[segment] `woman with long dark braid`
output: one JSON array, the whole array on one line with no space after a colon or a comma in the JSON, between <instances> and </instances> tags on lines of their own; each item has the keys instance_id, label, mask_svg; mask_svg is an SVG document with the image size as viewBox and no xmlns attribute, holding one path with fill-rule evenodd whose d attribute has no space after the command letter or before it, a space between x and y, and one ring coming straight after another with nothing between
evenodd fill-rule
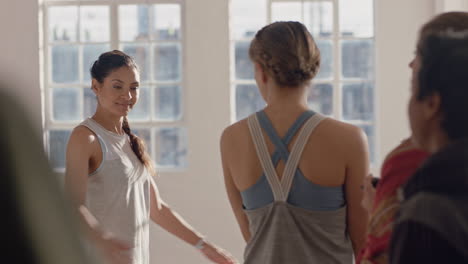
<instances>
[{"instance_id":1,"label":"woman with long dark braid","mask_svg":"<svg viewBox=\"0 0 468 264\"><path fill-rule=\"evenodd\" d=\"M156 173L142 141L132 133L126 116L137 102L139 95L139 75L138 68L133 59L121 51L114 50L102 54L91 68L92 82L92 89L96 96L98 102L96 111L92 117L85 120L74 129L68 142L65 185L79 211L83 225L92 241L101 249L104 256L111 263L149 264L149 223L151 219L164 229L197 248L208 258L215 263L232 263L236 261L222 250L208 242L162 201L152 177Z\"/></svg>"}]
</instances>

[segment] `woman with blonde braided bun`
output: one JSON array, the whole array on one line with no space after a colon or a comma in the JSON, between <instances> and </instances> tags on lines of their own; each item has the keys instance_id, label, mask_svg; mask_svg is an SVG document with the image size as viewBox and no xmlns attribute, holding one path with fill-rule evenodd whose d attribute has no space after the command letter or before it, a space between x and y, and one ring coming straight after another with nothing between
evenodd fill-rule
<instances>
[{"instance_id":1,"label":"woman with blonde braided bun","mask_svg":"<svg viewBox=\"0 0 468 264\"><path fill-rule=\"evenodd\" d=\"M221 139L221 150L226 189L233 210L247 245L244 255L245 263L293 264L314 263L353 263L353 253L358 253L363 244L368 215L361 203L363 192L360 187L368 171L368 160L367 139L362 130L354 126L324 116L308 108L307 94L312 78L318 73L320 62L320 53L316 44L304 25L298 22L276 22L261 29L252 41L249 52L255 71L255 79L261 94L267 105L264 109L226 128Z\"/></svg>"},{"instance_id":2,"label":"woman with blonde braided bun","mask_svg":"<svg viewBox=\"0 0 468 264\"><path fill-rule=\"evenodd\" d=\"M98 100L96 112L74 129L68 142L65 185L79 211L83 225L90 238L101 251L110 264L149 264L149 224L151 219L166 230L200 250L207 258L216 263L235 263L235 260L223 251L205 240L166 204L162 201L152 177L155 173L152 162L145 149L143 141L132 133L126 116L138 101L139 93L139 75L138 68L132 58L120 51L115 50L102 54L91 68L92 82L92 89Z\"/></svg>"}]
</instances>

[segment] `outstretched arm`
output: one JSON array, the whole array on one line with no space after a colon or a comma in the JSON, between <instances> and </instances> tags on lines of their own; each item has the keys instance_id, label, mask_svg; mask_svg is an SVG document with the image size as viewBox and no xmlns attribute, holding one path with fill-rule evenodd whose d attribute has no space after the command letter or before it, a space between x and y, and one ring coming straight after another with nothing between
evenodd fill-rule
<instances>
[{"instance_id":1,"label":"outstretched arm","mask_svg":"<svg viewBox=\"0 0 468 264\"><path fill-rule=\"evenodd\" d=\"M198 244L201 248L201 253L203 254L214 263L227 264L237 263L237 261L225 251L208 242L203 240L203 237L197 232L178 214L174 211L161 199L156 185L152 181L151 188L151 210L150 214L153 221L172 234L186 242L194 246Z\"/></svg>"}]
</instances>

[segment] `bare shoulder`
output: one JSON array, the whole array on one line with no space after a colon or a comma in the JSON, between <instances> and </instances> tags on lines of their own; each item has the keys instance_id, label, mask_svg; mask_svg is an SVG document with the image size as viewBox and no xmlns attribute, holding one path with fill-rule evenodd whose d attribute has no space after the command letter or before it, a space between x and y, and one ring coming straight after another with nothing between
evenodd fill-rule
<instances>
[{"instance_id":1,"label":"bare shoulder","mask_svg":"<svg viewBox=\"0 0 468 264\"><path fill-rule=\"evenodd\" d=\"M342 143L357 143L363 140L367 140L366 134L364 132L360 127L344 122L331 118L327 118L321 124L322 128L326 134L337 139Z\"/></svg>"},{"instance_id":2,"label":"bare shoulder","mask_svg":"<svg viewBox=\"0 0 468 264\"><path fill-rule=\"evenodd\" d=\"M68 142L69 147L82 149L90 149L96 144L98 139L94 132L93 132L88 128L82 125L78 125L80 126L75 127L72 132L70 136L69 143Z\"/></svg>"},{"instance_id":3,"label":"bare shoulder","mask_svg":"<svg viewBox=\"0 0 468 264\"><path fill-rule=\"evenodd\" d=\"M83 142L82 143L90 142L96 140L96 136L95 133L85 126L81 125L75 127L72 132L70 138L72 138L72 136L75 140L79 140Z\"/></svg>"},{"instance_id":4,"label":"bare shoulder","mask_svg":"<svg viewBox=\"0 0 468 264\"><path fill-rule=\"evenodd\" d=\"M237 142L242 138L244 138L245 134L249 132L248 131L247 119L243 119L225 128L221 136L221 147L226 146L228 146Z\"/></svg>"},{"instance_id":5,"label":"bare shoulder","mask_svg":"<svg viewBox=\"0 0 468 264\"><path fill-rule=\"evenodd\" d=\"M323 131L322 135L328 139L326 140L332 143L334 150L343 155L344 161L349 165L354 166L364 166L363 169L368 165L369 161L368 141L365 132L358 126L330 118L323 121Z\"/></svg>"},{"instance_id":6,"label":"bare shoulder","mask_svg":"<svg viewBox=\"0 0 468 264\"><path fill-rule=\"evenodd\" d=\"M321 130L322 130L320 134L322 138L326 139L327 142L330 142L331 147L336 151L343 154L344 159L348 161L360 158L365 158L369 155L368 150L368 142L367 137L363 130L360 127L344 122L330 118L326 118L321 125Z\"/></svg>"}]
</instances>

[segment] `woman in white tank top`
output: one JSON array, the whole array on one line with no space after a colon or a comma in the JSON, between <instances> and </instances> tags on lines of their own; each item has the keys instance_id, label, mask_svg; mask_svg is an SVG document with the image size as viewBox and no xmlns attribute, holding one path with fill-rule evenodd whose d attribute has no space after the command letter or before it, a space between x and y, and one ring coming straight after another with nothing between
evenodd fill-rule
<instances>
[{"instance_id":1,"label":"woman in white tank top","mask_svg":"<svg viewBox=\"0 0 468 264\"><path fill-rule=\"evenodd\" d=\"M91 68L92 82L92 90L96 95L98 103L95 114L83 122L73 130L68 143L65 184L79 211L82 222L87 234L100 250L106 260L113 263L149 264L149 221L153 221L169 232L199 249L207 258L216 263L235 263L234 259L227 253L208 242L162 201L152 177L155 173L152 162L145 149L143 141L132 133L126 116L137 102L139 94L139 74L137 66L132 58L120 51L114 50L101 55Z\"/></svg>"}]
</instances>

